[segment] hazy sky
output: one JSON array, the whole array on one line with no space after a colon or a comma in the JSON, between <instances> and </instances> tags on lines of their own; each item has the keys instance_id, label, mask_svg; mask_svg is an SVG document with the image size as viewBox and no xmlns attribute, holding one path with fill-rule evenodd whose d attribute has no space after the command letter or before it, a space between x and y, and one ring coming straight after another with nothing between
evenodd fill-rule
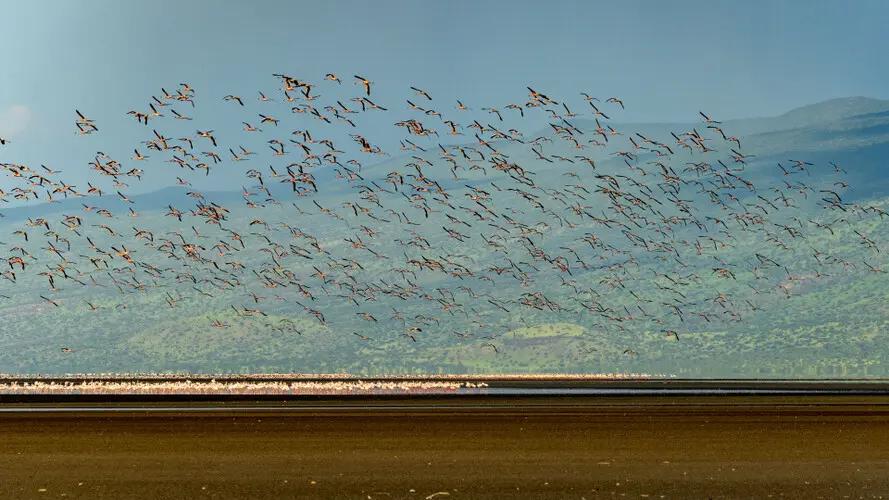
<instances>
[{"instance_id":1,"label":"hazy sky","mask_svg":"<svg viewBox=\"0 0 889 500\"><path fill-rule=\"evenodd\" d=\"M265 110L255 99L258 89L276 93L280 83L270 75L278 72L316 83L321 96L358 95L359 87L348 82L354 73L373 79L375 101L404 115L411 85L427 90L442 111L452 110L455 98L477 108L526 101L526 85L582 108L581 92L624 99L628 109L616 118L621 121L694 121L699 108L721 118L777 115L796 107L831 98L858 95L889 99L888 2L880 1L593 1L559 2L521 1L398 1L264 2L80 0L75 1L2 1L0 68L0 135L14 142L0 148L0 162L48 165L81 173L96 150L111 150L125 158L132 156L132 145L149 138L151 127L142 127L124 113L131 109L146 110L150 97L184 82L198 90L198 108L177 104L172 107L197 119L187 127L239 132L241 117ZM83 137L73 134L76 107L98 122L102 133ZM391 123L406 116L386 116L380 143L402 137ZM230 92L247 97L249 110L235 110L220 98ZM339 89L322 79L330 71L347 82ZM149 178L147 186L156 186L174 178L168 175Z\"/></svg>"}]
</instances>

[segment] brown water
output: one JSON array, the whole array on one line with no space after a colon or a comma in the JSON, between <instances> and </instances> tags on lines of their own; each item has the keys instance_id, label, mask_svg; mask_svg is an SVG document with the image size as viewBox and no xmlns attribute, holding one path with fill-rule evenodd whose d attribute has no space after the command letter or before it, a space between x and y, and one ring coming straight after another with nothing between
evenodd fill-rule
<instances>
[{"instance_id":1,"label":"brown water","mask_svg":"<svg viewBox=\"0 0 889 500\"><path fill-rule=\"evenodd\" d=\"M310 498L389 499L434 499L671 498L889 498L889 399L883 397L811 398L711 398L492 400L488 409L462 408L451 399L443 409L434 401L407 401L414 409L387 400L386 407L313 401L297 413L286 408L258 410L236 405L214 410L207 404L202 412L130 410L111 412L0 413L0 498L156 499L165 498L251 499Z\"/></svg>"}]
</instances>

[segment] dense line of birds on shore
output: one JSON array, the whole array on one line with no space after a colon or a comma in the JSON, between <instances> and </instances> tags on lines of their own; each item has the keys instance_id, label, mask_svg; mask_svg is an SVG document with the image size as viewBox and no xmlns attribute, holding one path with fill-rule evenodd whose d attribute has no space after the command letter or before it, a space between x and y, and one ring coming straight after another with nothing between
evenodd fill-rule
<instances>
[{"instance_id":1,"label":"dense line of birds on shore","mask_svg":"<svg viewBox=\"0 0 889 500\"><path fill-rule=\"evenodd\" d=\"M247 382L231 381L172 381L92 381L53 383L39 382L21 384L17 382L9 383L0 383L0 394L13 394L17 395L32 394L94 394L98 395L121 394L146 394L167 395L176 394L191 395L198 394L315 395L368 394L443 394L466 393L485 394L488 384L481 382L405 380L401 381L296 381L292 382L270 381L251 381Z\"/></svg>"},{"instance_id":2,"label":"dense line of birds on shore","mask_svg":"<svg viewBox=\"0 0 889 500\"><path fill-rule=\"evenodd\" d=\"M626 330L633 321L643 321L667 337L681 339L677 326L691 319L741 321L741 311L757 311L760 306L719 293L707 301L717 312L688 301L682 289L715 278L738 281L752 272L749 288L757 294L769 291L752 285L767 272L779 273L774 289L789 296L788 282L821 277L825 265L857 265L814 248L814 274L796 277L770 251L787 251L804 239L804 227L834 235L840 222L851 223L853 216L889 216L880 208L848 204L842 199L843 180L817 187L812 163L796 159L780 165L784 185L756 187L744 171L754 155L743 152L742 141L701 111L701 124L662 141L612 127L610 115L625 109L623 100L582 94L585 111L596 127L574 126L578 116L566 102L529 87L526 101L481 108L483 119L461 101L435 110L433 95L415 86L404 117L393 124L403 130L404 166L384 174L361 164L392 158L373 138L356 133L361 114L396 113L372 98L375 83L357 74L352 79L358 95L320 105L317 89L325 84L344 90L347 82L330 73L319 84L277 73L279 92L223 96L224 105L263 107L242 123L243 134L262 134L274 166L238 169L264 155L218 137L213 127L179 138L165 135L164 123L195 121L172 107L197 108L198 92L185 83L151 98L145 109L127 112L146 132L146 140L126 162L99 151L88 167L114 187L69 185L55 169L2 162L2 171L20 185L0 192L0 201L82 198L84 214L64 214L58 221L35 217L3 236L3 296L8 298L25 272L44 277L47 290L38 297L55 308L64 305L59 280L81 287L112 285L125 295L165 287L168 308L188 298L212 297L214 289L243 293L247 302L230 305L238 318L266 318L266 302L287 301L322 325L331 320L316 302L323 298L353 305L356 317L372 324L390 321L399 335L414 343L441 320L428 314L405 315L400 304L409 300L467 320L483 332L486 314L513 314L516 309L557 314L569 312L588 315L594 328ZM122 221L139 215L127 187L142 178L153 153L185 171L203 176L244 174L251 187L243 187L244 206L255 214L244 229L229 222L233 210L191 190L195 207L164 209L170 227L180 223L187 229L159 234ZM738 239L732 232L764 235L767 248L755 252L747 266L722 260L718 252ZM345 256L334 256L316 230L298 228L301 217L327 216L325 226L342 228ZM550 132L533 138L502 124L532 113L542 113L549 119ZM841 214L835 222L784 216L811 195L823 209ZM329 182L346 183L355 194L337 208L318 202ZM101 133L89 113L76 110L75 135ZM556 278L568 301L535 289L535 281ZM353 131L349 146L322 137L334 126ZM130 208L118 214L101 207L103 195L115 196ZM500 352L495 338L466 331L451 332L459 339L481 337L493 352ZM269 206L288 208L287 218L267 221L261 214ZM386 299L393 316L379 318L366 309ZM385 277L364 280L365 269L385 261ZM857 232L862 244L879 253L879 246L868 234ZM290 319L266 327L300 333ZM690 259L713 252L707 268L690 264ZM261 265L244 265L243 252L264 257ZM292 119L315 125L290 131L283 126ZM221 315L206 326L228 328L232 321ZM451 280L459 286L423 286L431 280ZM460 145L442 145L442 136L469 140ZM383 253L381 246L398 244L402 254ZM485 265L471 251L474 244L487 254ZM831 181L846 171L831 163ZM29 244L51 255L48 265ZM361 341L373 341L368 332L352 332ZM145 255L149 250L163 257L163 265ZM0 145L10 152L13 142L0 137ZM634 271L647 265L660 266L645 274ZM90 301L75 307L103 308ZM177 176L177 185L192 186L189 181ZM198 230L198 221L216 229ZM700 237L682 237L694 228ZM863 261L873 273L884 270ZM318 174L333 169L329 180Z\"/></svg>"}]
</instances>

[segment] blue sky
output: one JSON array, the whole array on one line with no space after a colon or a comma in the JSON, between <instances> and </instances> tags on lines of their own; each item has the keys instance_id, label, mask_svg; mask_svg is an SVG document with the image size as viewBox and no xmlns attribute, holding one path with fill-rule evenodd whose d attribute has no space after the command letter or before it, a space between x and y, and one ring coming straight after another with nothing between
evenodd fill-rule
<instances>
[{"instance_id":1,"label":"blue sky","mask_svg":"<svg viewBox=\"0 0 889 500\"><path fill-rule=\"evenodd\" d=\"M392 150L402 135L391 123L407 117L405 99L419 99L407 87L417 86L431 93L435 109L452 112L455 98L476 108L526 101L528 85L583 110L582 91L604 98L618 95L628 105L618 121L694 121L698 108L720 118L778 115L796 107L832 98L859 95L889 99L889 60L883 52L889 41L884 25L889 16L889 3L880 1L694 1L578 2L484 1L420 2L413 1L261 2L83 0L72 2L30 0L4 3L0 28L5 40L0 49L0 136L13 142L0 148L0 161L70 170L74 184L98 149L125 160L158 122L146 129L124 114L130 109L144 110L151 97L185 82L198 90L197 109L177 104L172 107L195 118L192 128L214 128L238 145L241 119L268 109L254 99L260 89L275 94L280 82L270 76L277 71L318 84L316 92L325 98L358 95L359 87L347 82L340 88L322 78L329 71L348 81L356 73L375 81L372 99L397 113L362 123L358 132ZM74 108L95 119L102 133L85 136L74 135ZM143 190L173 183L175 175L148 175ZM229 92L248 98L247 109L235 109L220 99ZM256 141L243 144L250 149L265 146ZM154 169L176 168L163 162ZM183 128L163 133L176 136Z\"/></svg>"}]
</instances>

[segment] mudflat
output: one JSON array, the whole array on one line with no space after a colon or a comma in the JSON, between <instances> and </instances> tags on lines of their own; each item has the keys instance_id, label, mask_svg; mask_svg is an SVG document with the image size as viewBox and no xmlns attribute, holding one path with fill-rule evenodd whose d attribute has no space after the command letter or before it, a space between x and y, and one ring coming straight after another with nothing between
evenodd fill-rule
<instances>
[{"instance_id":1,"label":"mudflat","mask_svg":"<svg viewBox=\"0 0 889 500\"><path fill-rule=\"evenodd\" d=\"M314 401L301 403L164 403L65 405L0 405L0 498L132 499L136 498L243 499L317 498L322 499L422 499L773 498L889 498L889 398L881 396L787 398L529 398L456 400Z\"/></svg>"}]
</instances>

